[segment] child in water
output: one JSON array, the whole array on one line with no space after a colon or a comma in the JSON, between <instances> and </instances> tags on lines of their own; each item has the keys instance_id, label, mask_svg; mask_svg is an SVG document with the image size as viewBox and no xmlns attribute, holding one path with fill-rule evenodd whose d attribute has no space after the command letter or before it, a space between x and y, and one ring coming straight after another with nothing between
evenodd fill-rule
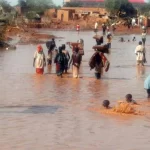
<instances>
[{"instance_id":1,"label":"child in water","mask_svg":"<svg viewBox=\"0 0 150 150\"><path fill-rule=\"evenodd\" d=\"M132 95L131 94L127 94L125 97L126 102L119 101L119 103L124 103L137 104L137 102L136 101L132 99ZM109 108L110 108L109 104L110 106L110 101L108 100L104 100L102 104L104 108L108 109Z\"/></svg>"},{"instance_id":2,"label":"child in water","mask_svg":"<svg viewBox=\"0 0 150 150\"><path fill-rule=\"evenodd\" d=\"M135 102L132 98L132 95L131 94L127 94L125 97L126 101L125 102L121 101L118 101L118 104L114 107L111 108L109 105L110 105L110 101L108 100L104 100L102 104L102 105L105 109L109 110L109 113L115 113L113 112L118 113L133 114L137 114L137 113L133 105L131 104L137 104L136 101Z\"/></svg>"},{"instance_id":3,"label":"child in water","mask_svg":"<svg viewBox=\"0 0 150 150\"><path fill-rule=\"evenodd\" d=\"M136 41L136 37L134 36L132 40L133 42Z\"/></svg>"},{"instance_id":4,"label":"child in water","mask_svg":"<svg viewBox=\"0 0 150 150\"><path fill-rule=\"evenodd\" d=\"M125 42L124 38L122 37L120 37L119 42Z\"/></svg>"},{"instance_id":5,"label":"child in water","mask_svg":"<svg viewBox=\"0 0 150 150\"><path fill-rule=\"evenodd\" d=\"M128 94L125 96L126 100L127 103L137 104L137 102L136 101L132 99L132 95L131 94Z\"/></svg>"},{"instance_id":6,"label":"child in water","mask_svg":"<svg viewBox=\"0 0 150 150\"><path fill-rule=\"evenodd\" d=\"M104 100L102 104L104 108L106 108L107 109L111 107L109 107L110 101L108 100Z\"/></svg>"}]
</instances>

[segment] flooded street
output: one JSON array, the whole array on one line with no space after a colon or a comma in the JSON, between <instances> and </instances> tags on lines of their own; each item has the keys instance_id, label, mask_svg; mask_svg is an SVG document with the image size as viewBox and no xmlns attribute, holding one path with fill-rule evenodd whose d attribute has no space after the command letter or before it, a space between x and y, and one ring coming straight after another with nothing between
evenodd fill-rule
<instances>
[{"instance_id":1,"label":"flooded street","mask_svg":"<svg viewBox=\"0 0 150 150\"><path fill-rule=\"evenodd\" d=\"M36 45L18 45L16 50L4 50L0 51L0 80L1 78L0 90L0 146L2 150L86 150L150 150L150 116L125 116L119 115L113 116L106 114L102 114L88 110L91 107L99 107L104 99L110 99L112 106L119 100L123 100L126 94L131 93L136 101L147 101L146 94L143 85L145 78L150 74L150 50L149 52L150 46L148 42L150 40L150 36L147 36L146 50L147 64L143 67L136 67L136 56L134 52L136 46L141 38L140 34L136 36L137 40L136 42L130 42L118 43L120 36L115 36L112 41L112 46L111 53L107 57L111 63L110 70L106 73L104 72L101 80L96 80L94 76L94 70L90 71L88 63L90 58L94 51L91 47L96 44L93 38L95 32L82 32L78 35L76 32L62 31L55 31L41 30L40 33L49 33L61 38L56 39L57 46L67 42L75 42L80 38L84 39L85 45L85 53L81 67L81 78L73 80L71 68L68 74L63 76L63 78L58 78L55 74L55 65L53 64L52 68L45 68L45 73L43 76L35 74L35 68L33 68L33 55L36 49ZM125 40L132 39L133 35L123 35ZM47 48L43 45L45 54L47 55ZM67 51L68 49L71 55L71 49L67 46Z\"/></svg>"}]
</instances>

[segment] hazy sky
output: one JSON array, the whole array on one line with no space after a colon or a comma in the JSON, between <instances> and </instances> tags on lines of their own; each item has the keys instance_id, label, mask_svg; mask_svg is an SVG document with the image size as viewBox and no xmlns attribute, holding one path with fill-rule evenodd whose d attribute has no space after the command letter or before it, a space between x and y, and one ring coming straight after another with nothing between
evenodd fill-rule
<instances>
[{"instance_id":1,"label":"hazy sky","mask_svg":"<svg viewBox=\"0 0 150 150\"><path fill-rule=\"evenodd\" d=\"M6 0L12 5L16 5L18 2L18 0ZM53 0L53 2L57 5L62 5L63 0Z\"/></svg>"}]
</instances>

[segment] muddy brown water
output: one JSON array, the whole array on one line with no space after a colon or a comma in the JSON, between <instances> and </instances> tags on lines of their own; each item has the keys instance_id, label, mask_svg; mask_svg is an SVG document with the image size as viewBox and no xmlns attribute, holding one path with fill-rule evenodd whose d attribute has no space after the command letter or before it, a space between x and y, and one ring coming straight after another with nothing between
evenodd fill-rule
<instances>
[{"instance_id":1,"label":"muddy brown water","mask_svg":"<svg viewBox=\"0 0 150 150\"><path fill-rule=\"evenodd\" d=\"M72 79L71 69L62 79L55 76L55 67L53 64L52 68L45 68L45 74L42 76L35 74L35 70L32 66L33 54L36 49L36 45L17 45L17 50L0 51L0 80L1 78L0 88L0 149L5 150L81 150L149 150L150 148L150 116L121 116L123 115L114 116L102 114L89 110L90 107L99 107L104 99L109 99L113 105L119 100L124 99L124 96L128 93L132 93L135 100L140 101L147 101L146 97L146 93L143 87L144 79L150 74L150 54L148 42L150 39L149 35L147 38L147 43L146 47L147 51L147 64L143 67L136 67L134 50L141 37L137 34L137 42L132 42L118 43L119 36L113 37L111 53L107 56L111 63L110 69L108 73L104 73L101 80L96 80L94 77L94 71L90 71L88 64L89 59L93 52L91 48L96 42L92 38L95 34L92 32L82 32L78 35L76 32L62 31L54 31L42 30L39 32L53 34L60 37L65 37L56 40L57 45L70 41L74 42L83 37L85 44L85 55L84 55L80 73L82 78L78 79ZM135 35L124 35L125 40L130 39ZM46 55L47 51L45 45L43 45ZM68 46L67 49L71 52Z\"/></svg>"}]
</instances>

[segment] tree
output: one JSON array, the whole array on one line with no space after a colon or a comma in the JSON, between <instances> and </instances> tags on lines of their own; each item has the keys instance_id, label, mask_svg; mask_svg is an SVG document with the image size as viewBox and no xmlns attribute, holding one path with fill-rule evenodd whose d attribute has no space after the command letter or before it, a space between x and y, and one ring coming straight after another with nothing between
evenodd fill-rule
<instances>
[{"instance_id":1,"label":"tree","mask_svg":"<svg viewBox=\"0 0 150 150\"><path fill-rule=\"evenodd\" d=\"M140 7L139 10L142 15L144 15L149 16L150 14L150 3L149 3L147 4L146 4Z\"/></svg>"},{"instance_id":2,"label":"tree","mask_svg":"<svg viewBox=\"0 0 150 150\"><path fill-rule=\"evenodd\" d=\"M135 12L136 12L134 7L133 6L130 2L127 1L129 0L106 0L105 2L105 6L108 11L112 14L113 14L117 15L122 16L123 13L124 15L125 16L129 16L135 14Z\"/></svg>"},{"instance_id":3,"label":"tree","mask_svg":"<svg viewBox=\"0 0 150 150\"><path fill-rule=\"evenodd\" d=\"M64 4L64 7L82 7L83 6L82 2L66 2L68 3Z\"/></svg>"},{"instance_id":4,"label":"tree","mask_svg":"<svg viewBox=\"0 0 150 150\"><path fill-rule=\"evenodd\" d=\"M21 8L21 12L24 14L25 13L27 9L27 5L25 0L18 0L18 2Z\"/></svg>"},{"instance_id":5,"label":"tree","mask_svg":"<svg viewBox=\"0 0 150 150\"><path fill-rule=\"evenodd\" d=\"M119 9L119 15L118 13L119 17L128 17L128 16L132 17L136 15L137 13L136 9L135 9L131 3L127 2L128 3L121 4L121 5Z\"/></svg>"},{"instance_id":6,"label":"tree","mask_svg":"<svg viewBox=\"0 0 150 150\"><path fill-rule=\"evenodd\" d=\"M0 4L3 8L5 12L11 12L12 8L13 9L11 5L5 0L0 0Z\"/></svg>"},{"instance_id":7,"label":"tree","mask_svg":"<svg viewBox=\"0 0 150 150\"><path fill-rule=\"evenodd\" d=\"M34 11L40 14L41 14L47 9L51 8L55 6L52 0L18 0L18 4L22 7L21 8L26 10L26 12L30 11Z\"/></svg>"},{"instance_id":8,"label":"tree","mask_svg":"<svg viewBox=\"0 0 150 150\"><path fill-rule=\"evenodd\" d=\"M26 3L29 10L32 11L40 12L40 13L44 12L44 10L54 7L54 4L52 0L26 0Z\"/></svg>"}]
</instances>

